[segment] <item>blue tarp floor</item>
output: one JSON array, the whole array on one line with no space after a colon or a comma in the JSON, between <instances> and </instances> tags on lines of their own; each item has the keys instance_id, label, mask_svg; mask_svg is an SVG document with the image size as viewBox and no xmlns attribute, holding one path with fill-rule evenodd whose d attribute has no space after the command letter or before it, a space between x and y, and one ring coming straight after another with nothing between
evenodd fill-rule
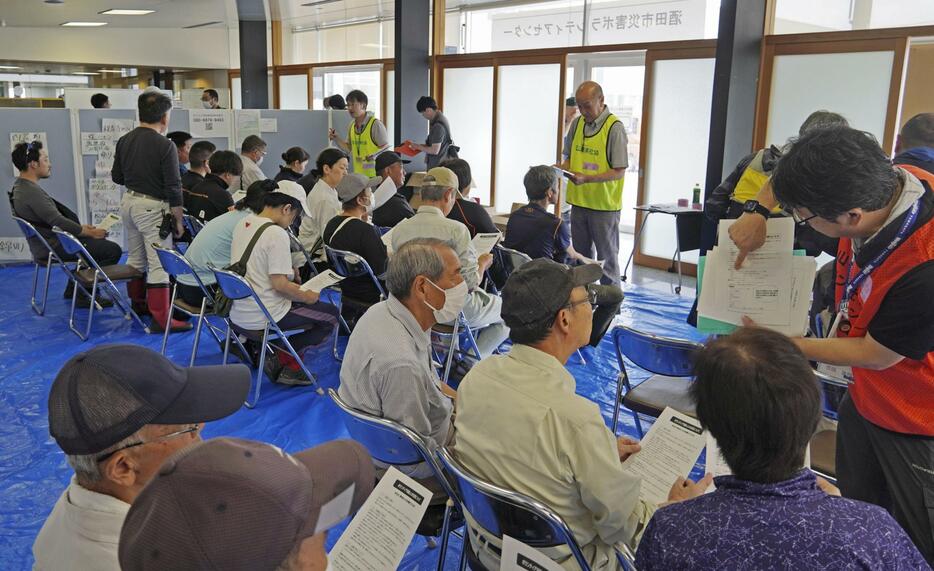
<instances>
[{"instance_id":1,"label":"blue tarp floor","mask_svg":"<svg viewBox=\"0 0 934 571\"><path fill-rule=\"evenodd\" d=\"M47 395L51 383L60 367L73 355L100 343L138 343L158 351L162 336L145 334L123 318L117 309L109 309L96 315L90 340L82 343L68 328L68 304L62 297L64 278L60 271L53 274L46 316L37 316L28 305L33 268L24 265L0 267L0 291L6 292L0 300L0 491L0 567L7 570L31 569L32 564L31 545L42 524L72 474L59 448L48 434ZM286 388L264 381L260 403L254 410L243 408L228 418L208 424L203 433L205 438L227 435L270 442L288 451L296 451L347 435L333 402L308 388ZM617 322L667 336L701 339L697 332L684 322L693 300L693 290L686 286L681 296L676 295L666 273L644 272L654 277L623 285L627 295ZM582 366L573 356L567 367L577 379L577 393L600 404L606 423L610 423L615 396L615 383L619 369L609 335L599 347L582 350L588 364ZM435 569L439 550L428 548L424 539L416 535L400 567L407 570ZM327 350L307 360L325 390L338 384L339 365ZM168 354L175 362L188 363L193 333L170 336ZM197 365L220 364L222 351L207 333L202 336ZM456 569L461 547L460 539L452 537L445 568ZM630 412L624 410L620 416L621 433L637 435ZM346 523L329 534L328 548L337 540ZM636 383L645 377L637 370L629 375ZM692 476L696 477L703 465L697 465Z\"/></svg>"}]
</instances>

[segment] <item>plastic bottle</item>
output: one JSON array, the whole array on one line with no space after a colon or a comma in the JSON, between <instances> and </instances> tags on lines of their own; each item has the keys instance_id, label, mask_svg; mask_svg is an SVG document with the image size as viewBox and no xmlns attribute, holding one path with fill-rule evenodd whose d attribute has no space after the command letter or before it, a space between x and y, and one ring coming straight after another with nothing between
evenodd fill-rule
<instances>
[{"instance_id":1,"label":"plastic bottle","mask_svg":"<svg viewBox=\"0 0 934 571\"><path fill-rule=\"evenodd\" d=\"M693 189L693 193L692 204L700 204L701 192L701 188L699 183L696 183Z\"/></svg>"}]
</instances>

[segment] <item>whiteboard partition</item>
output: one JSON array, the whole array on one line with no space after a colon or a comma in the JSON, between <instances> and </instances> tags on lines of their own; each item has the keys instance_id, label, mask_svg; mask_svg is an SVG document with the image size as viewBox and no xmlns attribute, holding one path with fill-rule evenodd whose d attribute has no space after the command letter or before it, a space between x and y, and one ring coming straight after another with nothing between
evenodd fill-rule
<instances>
[{"instance_id":1,"label":"whiteboard partition","mask_svg":"<svg viewBox=\"0 0 934 571\"><path fill-rule=\"evenodd\" d=\"M328 132L329 112L331 116L331 124L345 140L351 119L348 113L341 111L276 110L261 110L261 119L275 119L277 124L277 132L262 132L261 137L267 144L267 154L260 168L271 180L279 171L279 166L283 164L281 156L289 147L299 146L305 149L310 156L307 172L314 167L315 159L320 152L329 146Z\"/></svg>"},{"instance_id":2,"label":"whiteboard partition","mask_svg":"<svg viewBox=\"0 0 934 571\"><path fill-rule=\"evenodd\" d=\"M766 136L766 145L783 145L789 138L797 136L800 125L812 111L827 110L842 114L854 128L870 132L882 143L885 129L894 56L894 51L776 55L774 59Z\"/></svg>"}]
</instances>

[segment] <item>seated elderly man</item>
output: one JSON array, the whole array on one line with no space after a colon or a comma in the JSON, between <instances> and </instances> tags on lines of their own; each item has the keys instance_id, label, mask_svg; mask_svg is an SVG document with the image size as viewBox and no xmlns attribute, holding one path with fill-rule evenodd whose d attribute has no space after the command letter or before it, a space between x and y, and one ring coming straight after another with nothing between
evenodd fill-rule
<instances>
[{"instance_id":1,"label":"seated elderly man","mask_svg":"<svg viewBox=\"0 0 934 571\"><path fill-rule=\"evenodd\" d=\"M332 441L291 455L270 444L230 438L217 438L191 447L171 457L130 508L120 536L119 558L123 571L161 571L167 569L213 569L229 571L324 571L329 566L325 545L328 530L359 509L372 491L375 479L370 456L360 444L345 440Z\"/></svg>"},{"instance_id":2,"label":"seated elderly man","mask_svg":"<svg viewBox=\"0 0 934 571\"><path fill-rule=\"evenodd\" d=\"M692 500L661 508L651 520L637 552L637 565L640 570L752 568L825 569L930 569L903 530L882 507L839 497L839 491L803 467L806 448L821 416L821 396L814 373L804 355L787 336L763 329L747 328L712 342L699 354L695 366L696 381L690 386L699 421L717 440L721 453L733 475L715 477L716 491Z\"/></svg>"},{"instance_id":3,"label":"seated elderly man","mask_svg":"<svg viewBox=\"0 0 934 571\"><path fill-rule=\"evenodd\" d=\"M559 180L553 167L540 165L531 167L524 178L524 184L529 201L527 205L513 212L508 221L504 246L524 253L532 258L548 258L560 263L583 264L594 262L575 251L571 243L569 227L562 219L547 210L557 204L560 190ZM603 285L593 284L590 289L596 294L590 345L596 347L611 325L619 309L624 297L622 290L614 285Z\"/></svg>"},{"instance_id":4,"label":"seated elderly man","mask_svg":"<svg viewBox=\"0 0 934 571\"><path fill-rule=\"evenodd\" d=\"M137 345L116 344L100 346L75 356L65 364L53 382L48 403L50 432L76 473L52 510L33 546L36 570L79 569L86 571L119 570L117 549L120 530L130 506L167 457L200 439L199 432L205 422L226 417L240 408L249 389L251 377L249 369L242 365L181 368L153 351Z\"/></svg>"},{"instance_id":5,"label":"seated elderly man","mask_svg":"<svg viewBox=\"0 0 934 571\"><path fill-rule=\"evenodd\" d=\"M599 265L591 264L571 268L543 258L525 264L511 275L503 291L503 313L514 343L509 354L484 359L469 372L459 387L454 452L467 469L486 481L534 497L556 511L570 527L592 569L613 570L618 568L613 544L631 541L639 535L655 508L639 500L640 480L623 469L621 462L640 447L627 437L617 439L606 427L598 405L575 394L575 380L564 366L569 357L588 342L591 334L593 294L586 288L603 273ZM500 540L480 527L467 515L471 547L487 569L499 569ZM709 476L697 484L680 479L670 489L668 501L677 501L701 494L711 481ZM566 568L578 570L576 562L564 546L542 550Z\"/></svg>"},{"instance_id":6,"label":"seated elderly man","mask_svg":"<svg viewBox=\"0 0 934 571\"><path fill-rule=\"evenodd\" d=\"M461 276L459 259L449 245L438 239L415 239L404 244L390 259L386 279L390 298L371 307L359 320L350 337L340 372L339 396L354 408L398 422L413 430L435 446L448 442L453 404L446 394L453 397L453 392L445 385L441 385L431 364L430 345L430 329L441 319L446 320L457 314L464 302L466 284ZM431 478L432 472L426 464L397 467L437 492L441 489Z\"/></svg>"},{"instance_id":7,"label":"seated elderly man","mask_svg":"<svg viewBox=\"0 0 934 571\"><path fill-rule=\"evenodd\" d=\"M482 290L479 286L483 274L492 262L492 255L488 253L478 256L471 241L470 234L465 224L446 218L453 208L458 194L458 180L451 170L444 167L437 167L430 170L422 181L421 192L421 203L415 216L399 223L390 234L392 250L397 251L405 243L416 238L434 238L450 242L460 260L461 272L468 290L467 300L463 310L469 326L478 329L476 340L482 357L488 356L505 340L509 333L500 316L501 299ZM437 321L443 324L451 324L457 317L456 313Z\"/></svg>"}]
</instances>

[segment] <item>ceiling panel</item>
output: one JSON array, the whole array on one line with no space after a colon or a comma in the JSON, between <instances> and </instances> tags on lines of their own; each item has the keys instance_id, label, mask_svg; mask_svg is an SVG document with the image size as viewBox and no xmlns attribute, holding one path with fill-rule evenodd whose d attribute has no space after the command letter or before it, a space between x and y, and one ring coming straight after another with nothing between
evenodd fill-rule
<instances>
[{"instance_id":1,"label":"ceiling panel","mask_svg":"<svg viewBox=\"0 0 934 571\"><path fill-rule=\"evenodd\" d=\"M178 28L211 21L227 22L227 0L65 0L60 4L50 4L40 0L0 0L0 20L5 26L26 27L56 27L67 21L88 21L107 22L109 27L134 28ZM142 16L107 16L98 13L110 9L152 9L154 13Z\"/></svg>"}]
</instances>

